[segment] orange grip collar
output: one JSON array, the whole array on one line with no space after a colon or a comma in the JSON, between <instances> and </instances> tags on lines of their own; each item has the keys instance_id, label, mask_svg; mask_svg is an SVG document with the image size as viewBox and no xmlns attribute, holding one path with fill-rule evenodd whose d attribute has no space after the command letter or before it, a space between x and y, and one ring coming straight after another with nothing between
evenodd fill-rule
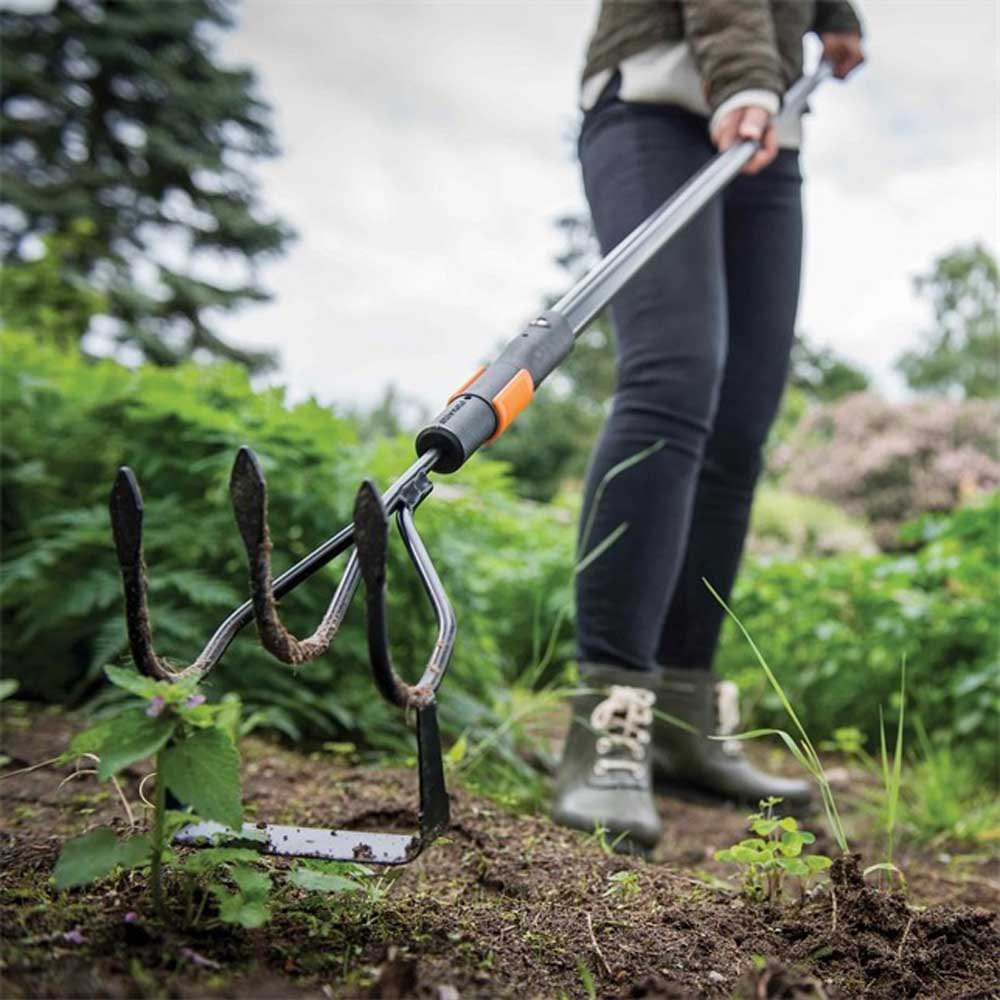
<instances>
[{"instance_id":1,"label":"orange grip collar","mask_svg":"<svg viewBox=\"0 0 1000 1000\"><path fill-rule=\"evenodd\" d=\"M468 379L459 386L457 390L452 393L448 400L448 404L452 403L455 399L462 395L469 386L477 380L486 370L486 366L480 366Z\"/></svg>"},{"instance_id":2,"label":"orange grip collar","mask_svg":"<svg viewBox=\"0 0 1000 1000\"><path fill-rule=\"evenodd\" d=\"M492 403L498 419L496 432L484 443L492 443L506 430L521 411L525 409L533 397L533 380L529 370L522 368L493 398Z\"/></svg>"}]
</instances>

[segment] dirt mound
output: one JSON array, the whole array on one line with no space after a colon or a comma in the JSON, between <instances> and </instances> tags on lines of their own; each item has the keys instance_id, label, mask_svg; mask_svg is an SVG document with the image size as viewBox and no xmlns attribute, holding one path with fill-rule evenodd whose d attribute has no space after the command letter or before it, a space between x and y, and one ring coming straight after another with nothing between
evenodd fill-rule
<instances>
[{"instance_id":1,"label":"dirt mound","mask_svg":"<svg viewBox=\"0 0 1000 1000\"><path fill-rule=\"evenodd\" d=\"M800 903L769 909L719 889L706 854L740 836L743 814L664 801L664 810L678 830L683 816L688 830L672 841L675 856L653 863L606 853L595 839L559 829L541 817L517 816L460 788L453 789L453 824L446 838L409 867L384 875L379 894L308 894L284 881L285 860L269 862L276 887L272 922L256 931L234 929L214 921L211 898L197 921L186 916L202 902L179 877L170 879L172 918L165 926L151 918L140 873L124 875L88 890L56 895L49 878L62 839L121 813L107 789L82 778L59 790L60 773L37 771L4 783L5 807L0 824L0 896L5 996L173 996L420 997L444 1000L479 997L762 998L964 998L992 996L1000 979L1000 939L996 914L980 907L939 904L924 908L864 883L855 856L837 861L829 885ZM412 772L336 770L327 756L305 756L251 740L244 774L248 802L258 818L403 830L415 824L416 783ZM31 759L30 740L45 745L45 725L20 732L20 759Z\"/></svg>"}]
</instances>

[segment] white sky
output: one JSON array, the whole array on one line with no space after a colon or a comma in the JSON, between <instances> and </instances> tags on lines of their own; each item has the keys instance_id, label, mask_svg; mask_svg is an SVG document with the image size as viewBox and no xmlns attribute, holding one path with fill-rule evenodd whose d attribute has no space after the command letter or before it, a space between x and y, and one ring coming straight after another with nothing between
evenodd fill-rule
<instances>
[{"instance_id":1,"label":"white sky","mask_svg":"<svg viewBox=\"0 0 1000 1000\"><path fill-rule=\"evenodd\" d=\"M243 343L278 347L283 363L276 379L326 402L371 403L389 381L435 408L498 343L514 334L546 293L563 291L567 280L552 260L562 245L552 220L585 204L569 137L574 128L577 77L597 0L346 2L334 0L245 0L238 29L224 40L223 56L256 69L262 94L272 105L282 155L257 169L265 205L291 222L300 235L286 256L263 270L276 301L226 319L223 331ZM799 329L869 368L888 392L897 389L891 363L928 320L927 309L911 292L911 280L939 253L972 239L998 244L999 6L994 0L870 0L861 6L868 33L869 64L845 86L827 85L814 100L805 143L807 238Z\"/></svg>"}]
</instances>

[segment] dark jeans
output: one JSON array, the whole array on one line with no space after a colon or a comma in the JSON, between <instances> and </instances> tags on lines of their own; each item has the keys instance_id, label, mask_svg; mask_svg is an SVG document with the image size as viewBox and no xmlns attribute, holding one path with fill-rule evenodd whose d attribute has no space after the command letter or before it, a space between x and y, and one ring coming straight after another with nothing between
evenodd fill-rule
<instances>
[{"instance_id":1,"label":"dark jeans","mask_svg":"<svg viewBox=\"0 0 1000 1000\"><path fill-rule=\"evenodd\" d=\"M798 298L802 241L801 180L796 151L783 150L773 164L756 176L741 176L695 218L621 293L611 309L617 341L617 384L612 410L590 461L581 524L586 526L600 481L618 464L660 442L659 449L607 482L595 510L588 551L625 523L622 536L577 576L578 655L582 660L649 670L659 664L706 669L712 662L724 613L703 583L707 579L724 598L729 596L741 556L765 440L778 408L786 377ZM673 107L627 103L607 95L586 117L579 144L585 188L602 251L608 252L714 155L704 119Z\"/></svg>"}]
</instances>

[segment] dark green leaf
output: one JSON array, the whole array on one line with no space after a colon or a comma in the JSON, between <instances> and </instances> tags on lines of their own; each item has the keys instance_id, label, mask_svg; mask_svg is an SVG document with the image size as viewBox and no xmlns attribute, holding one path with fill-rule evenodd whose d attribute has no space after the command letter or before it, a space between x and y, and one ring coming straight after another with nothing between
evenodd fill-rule
<instances>
[{"instance_id":1,"label":"dark green leaf","mask_svg":"<svg viewBox=\"0 0 1000 1000\"><path fill-rule=\"evenodd\" d=\"M287 880L291 884L303 890L333 893L359 891L364 889L363 885L352 879L339 875L316 871L304 868L298 868L289 874Z\"/></svg>"},{"instance_id":2,"label":"dark green leaf","mask_svg":"<svg viewBox=\"0 0 1000 1000\"><path fill-rule=\"evenodd\" d=\"M144 709L138 708L123 712L101 727L99 742L94 746L88 741L80 740L94 753L99 756L98 777L105 780L132 763L153 756L167 743L174 731L176 724L173 720L148 716ZM78 752L77 741L71 747Z\"/></svg>"},{"instance_id":3,"label":"dark green leaf","mask_svg":"<svg viewBox=\"0 0 1000 1000\"><path fill-rule=\"evenodd\" d=\"M149 857L150 845L146 837L138 836L123 842L118 840L109 828L102 827L65 844L55 867L54 876L56 888L61 889L87 884L110 873L118 866L129 868L142 863Z\"/></svg>"},{"instance_id":4,"label":"dark green leaf","mask_svg":"<svg viewBox=\"0 0 1000 1000\"><path fill-rule=\"evenodd\" d=\"M163 776L167 786L180 801L189 806L203 819L217 821L235 830L242 825L242 799L239 770L239 755L232 743L221 730L214 728L200 730L169 748L163 755Z\"/></svg>"}]
</instances>

